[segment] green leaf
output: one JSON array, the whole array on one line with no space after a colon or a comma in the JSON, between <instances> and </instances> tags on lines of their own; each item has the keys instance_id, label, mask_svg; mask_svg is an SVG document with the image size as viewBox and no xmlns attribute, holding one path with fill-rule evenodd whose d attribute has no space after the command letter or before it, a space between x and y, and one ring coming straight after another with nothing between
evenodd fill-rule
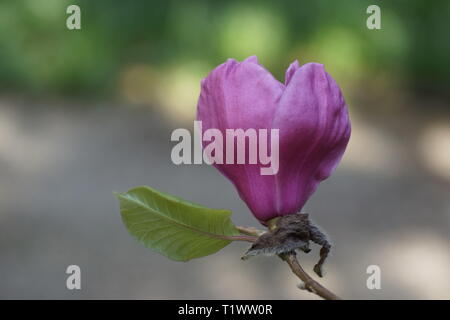
<instances>
[{"instance_id":1,"label":"green leaf","mask_svg":"<svg viewBox=\"0 0 450 320\"><path fill-rule=\"evenodd\" d=\"M212 209L195 204L145 186L141 186L132 189L125 193L117 193L116 195L120 202L122 219L128 231L146 246L176 261L185 261L213 254L227 245L239 235L239 231L234 226L230 218L231 212L227 210Z\"/></svg>"}]
</instances>

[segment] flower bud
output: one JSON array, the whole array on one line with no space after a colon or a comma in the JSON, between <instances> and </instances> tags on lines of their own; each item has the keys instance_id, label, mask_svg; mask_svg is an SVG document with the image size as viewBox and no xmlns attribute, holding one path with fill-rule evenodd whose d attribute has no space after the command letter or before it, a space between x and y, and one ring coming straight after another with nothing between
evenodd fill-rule
<instances>
[{"instance_id":1,"label":"flower bud","mask_svg":"<svg viewBox=\"0 0 450 320\"><path fill-rule=\"evenodd\" d=\"M215 68L202 82L201 91L198 104L197 120L202 121L203 130L218 129L225 138L227 129L268 129L278 129L278 143L279 155L277 172L272 175L261 174L261 169L268 166L261 163L215 163L214 166L234 184L240 196L245 202L255 217L263 223L273 218L299 212L316 189L319 183L330 176L341 159L350 137L351 128L347 107L339 87L332 77L326 72L323 65L316 63L308 63L300 67L297 60L287 68L284 85L276 79L252 56L241 62L231 59ZM246 142L244 151L248 154L250 145ZM259 148L262 141L258 141Z\"/></svg>"}]
</instances>

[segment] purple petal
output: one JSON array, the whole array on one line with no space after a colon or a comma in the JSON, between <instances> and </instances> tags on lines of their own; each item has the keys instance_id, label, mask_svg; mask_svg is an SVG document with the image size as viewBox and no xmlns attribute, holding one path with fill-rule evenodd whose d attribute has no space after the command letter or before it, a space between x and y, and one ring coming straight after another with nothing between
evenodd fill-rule
<instances>
[{"instance_id":1,"label":"purple petal","mask_svg":"<svg viewBox=\"0 0 450 320\"><path fill-rule=\"evenodd\" d=\"M280 195L278 213L283 215L299 211L317 187L320 182L329 177L339 162L344 152L350 136L350 124L346 104L339 88L335 81L326 72L322 64L309 63L298 69L290 80L280 100L273 126L280 128L280 169L277 175L278 194Z\"/></svg>"},{"instance_id":2,"label":"purple petal","mask_svg":"<svg viewBox=\"0 0 450 320\"><path fill-rule=\"evenodd\" d=\"M234 60L229 60L212 71L202 83L202 88L198 106L197 119L202 121L204 131L210 128L218 128L222 133L225 139L225 129L252 129L270 128L278 102L283 91L284 86L266 70L258 64L256 58L251 57L240 64ZM214 164L217 169L234 183L241 197L247 204L253 213L258 216L271 214L275 211L273 195L275 191L274 176L261 176L260 171L261 164ZM248 145L245 153L248 155Z\"/></svg>"},{"instance_id":3,"label":"purple petal","mask_svg":"<svg viewBox=\"0 0 450 320\"><path fill-rule=\"evenodd\" d=\"M289 83L292 77L299 68L299 64L297 60L295 60L288 68L285 74L285 85L287 86Z\"/></svg>"},{"instance_id":4,"label":"purple petal","mask_svg":"<svg viewBox=\"0 0 450 320\"><path fill-rule=\"evenodd\" d=\"M216 128L220 130L225 138L225 129L279 129L280 139L280 157L278 174L271 176L261 175L259 164L215 164L219 171L234 183L241 197L245 201L256 218L263 222L275 217L298 212L316 189L320 182L330 176L342 157L350 136L350 123L345 102L338 85L324 69L323 65L311 63L299 67L298 61L293 62L286 72L284 86L259 64L256 57L252 56L241 63L231 59L213 70L202 82L202 88L198 106L197 118L203 122L203 129ZM248 159L248 144L245 152Z\"/></svg>"}]
</instances>

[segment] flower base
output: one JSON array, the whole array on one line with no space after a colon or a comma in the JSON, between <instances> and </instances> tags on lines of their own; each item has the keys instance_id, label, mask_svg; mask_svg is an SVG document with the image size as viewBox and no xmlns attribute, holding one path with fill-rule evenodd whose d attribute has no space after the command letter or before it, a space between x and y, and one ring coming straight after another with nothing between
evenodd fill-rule
<instances>
[{"instance_id":1,"label":"flower base","mask_svg":"<svg viewBox=\"0 0 450 320\"><path fill-rule=\"evenodd\" d=\"M320 253L320 260L314 267L314 271L319 277L323 276L322 268L325 261L331 248L331 245L325 234L313 223L309 219L309 215L305 213L298 213L275 218L267 222L269 230L260 236L256 241L247 251L241 259L246 259L260 254L267 255L281 255L294 252L300 250L306 253L311 251L309 245L310 241L322 246Z\"/></svg>"}]
</instances>

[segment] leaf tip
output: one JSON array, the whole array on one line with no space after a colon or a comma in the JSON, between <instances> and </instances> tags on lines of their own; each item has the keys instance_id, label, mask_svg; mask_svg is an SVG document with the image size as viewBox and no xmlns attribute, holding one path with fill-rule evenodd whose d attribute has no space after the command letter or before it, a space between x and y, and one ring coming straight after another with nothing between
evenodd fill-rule
<instances>
[{"instance_id":1,"label":"leaf tip","mask_svg":"<svg viewBox=\"0 0 450 320\"><path fill-rule=\"evenodd\" d=\"M119 197L124 195L124 193L120 192L112 191L112 193L115 197Z\"/></svg>"}]
</instances>

